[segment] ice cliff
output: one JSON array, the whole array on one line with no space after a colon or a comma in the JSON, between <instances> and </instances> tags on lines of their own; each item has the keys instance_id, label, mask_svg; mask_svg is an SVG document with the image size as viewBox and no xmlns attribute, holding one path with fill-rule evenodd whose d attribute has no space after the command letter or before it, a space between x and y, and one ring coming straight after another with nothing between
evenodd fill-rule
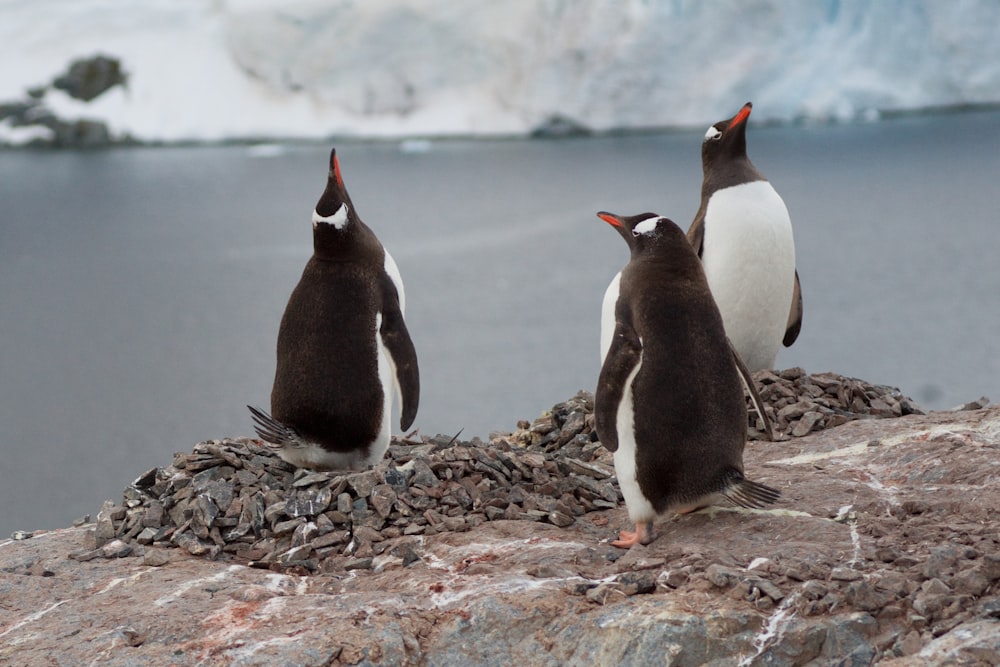
<instances>
[{"instance_id":1,"label":"ice cliff","mask_svg":"<svg viewBox=\"0 0 1000 667\"><path fill-rule=\"evenodd\" d=\"M346 1L211 0L52 0L34 3L0 0L0 50L5 66L0 77L0 102L28 99L61 118L103 120L112 136L167 141L265 137L314 138L332 135L376 137L525 134L558 120L591 130L703 125L753 99L757 122L869 118L884 112L1000 103L1000 4L990 1L829 0L805 3L786 0L691 2L517 0L503 3L436 0ZM75 60L100 54L118 59L127 75L126 82L86 104L49 85ZM19 143L45 132L9 115L0 122L0 139Z\"/></svg>"}]
</instances>

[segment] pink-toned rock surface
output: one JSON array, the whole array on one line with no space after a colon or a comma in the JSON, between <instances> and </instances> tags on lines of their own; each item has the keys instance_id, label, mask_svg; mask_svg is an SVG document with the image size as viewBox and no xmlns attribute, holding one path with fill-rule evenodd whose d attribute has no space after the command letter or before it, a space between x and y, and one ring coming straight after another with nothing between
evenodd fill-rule
<instances>
[{"instance_id":1,"label":"pink-toned rock surface","mask_svg":"<svg viewBox=\"0 0 1000 667\"><path fill-rule=\"evenodd\" d=\"M26 540L0 540L0 665L234 665L443 664L828 665L991 665L1000 663L1000 408L853 422L795 440L747 445L748 476L781 489L784 497L772 510L751 512L719 509L660 519L654 543L622 553L606 544L627 522L624 507L583 514L566 528L528 521L493 520L463 532L418 536L419 559L406 566L389 548L374 556L371 569L346 570L347 557L317 574L300 576L252 568L233 560L210 561L178 550L138 545L128 557L76 561L66 556L94 548L93 526L40 533Z\"/></svg>"}]
</instances>

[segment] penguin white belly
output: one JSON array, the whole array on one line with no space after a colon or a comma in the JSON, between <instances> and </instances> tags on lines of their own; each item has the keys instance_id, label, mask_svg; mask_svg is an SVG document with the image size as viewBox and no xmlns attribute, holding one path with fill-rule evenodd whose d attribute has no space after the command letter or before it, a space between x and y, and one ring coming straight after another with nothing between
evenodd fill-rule
<instances>
[{"instance_id":1,"label":"penguin white belly","mask_svg":"<svg viewBox=\"0 0 1000 667\"><path fill-rule=\"evenodd\" d=\"M615 311L620 289L621 272L618 272L611 281L603 297L601 319L600 350L600 358L602 363L606 357L614 335L615 327Z\"/></svg>"},{"instance_id":2,"label":"penguin white belly","mask_svg":"<svg viewBox=\"0 0 1000 667\"><path fill-rule=\"evenodd\" d=\"M726 332L750 371L773 368L786 326L793 298L795 265L794 243L789 215L782 199L767 181L753 181L721 190L712 195L705 213L705 232L702 259L707 279L722 316Z\"/></svg>"},{"instance_id":3,"label":"penguin white belly","mask_svg":"<svg viewBox=\"0 0 1000 667\"><path fill-rule=\"evenodd\" d=\"M636 462L637 446L635 435L634 400L632 385L642 363L642 353L640 359L627 378L621 402L618 408L616 419L616 427L618 438L618 447L613 455L614 465L620 488L626 504L630 520L637 524L653 520L657 514L650 502L643 494L638 483Z\"/></svg>"},{"instance_id":4,"label":"penguin white belly","mask_svg":"<svg viewBox=\"0 0 1000 667\"><path fill-rule=\"evenodd\" d=\"M376 313L375 333L377 352L377 364L378 378L382 389L383 401L381 421L378 434L369 449L369 457L364 465L374 465L382 458L389 444L391 436L391 417L394 398L399 392L395 365L390 354L384 346L380 332L382 320L382 313Z\"/></svg>"}]
</instances>

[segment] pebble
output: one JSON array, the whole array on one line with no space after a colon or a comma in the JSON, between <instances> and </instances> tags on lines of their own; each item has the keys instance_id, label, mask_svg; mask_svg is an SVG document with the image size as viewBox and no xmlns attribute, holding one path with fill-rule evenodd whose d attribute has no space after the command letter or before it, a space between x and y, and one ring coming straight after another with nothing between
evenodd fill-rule
<instances>
[{"instance_id":1,"label":"pebble","mask_svg":"<svg viewBox=\"0 0 1000 667\"><path fill-rule=\"evenodd\" d=\"M154 567L160 567L170 562L170 555L168 551L164 549L148 549L143 555L143 565Z\"/></svg>"},{"instance_id":2,"label":"pebble","mask_svg":"<svg viewBox=\"0 0 1000 667\"><path fill-rule=\"evenodd\" d=\"M779 371L759 371L753 374L776 438L801 437L811 432L834 427L854 420L875 417L893 417L924 413L913 400L903 395L898 388L875 384L833 373L808 374L798 367ZM748 412L750 439L764 439L763 430L758 428L756 414L751 408Z\"/></svg>"},{"instance_id":3,"label":"pebble","mask_svg":"<svg viewBox=\"0 0 1000 667\"><path fill-rule=\"evenodd\" d=\"M79 560L100 557L118 557L136 544L178 548L198 557L235 559L270 567L316 570L326 559L348 556L344 569L371 569L371 557L390 551L405 540L404 566L421 560L412 537L431 533L468 531L485 522L499 520L533 521L568 528L581 516L619 506L622 501L610 453L600 443L594 430L593 395L583 390L531 422L520 420L512 433L493 433L487 442L442 435L391 441L387 456L370 470L342 473L295 469L252 438L215 439L197 444L190 453L177 453L169 466L147 470L123 491L122 502L105 501L92 528L96 550L71 555ZM754 374L778 439L796 437L855 419L921 412L897 390L830 373L811 375L797 368ZM633 585L618 582L587 592L592 599L633 590ZM717 585L730 585L730 573L712 569L708 577ZM754 411L749 411L749 437L762 438ZM992 582L995 570L991 561L980 576ZM158 559L162 549L145 549L146 558ZM655 585L655 578L637 585L642 590ZM980 578L967 582L966 589L979 588ZM780 592L768 590L763 593L780 601Z\"/></svg>"}]
</instances>

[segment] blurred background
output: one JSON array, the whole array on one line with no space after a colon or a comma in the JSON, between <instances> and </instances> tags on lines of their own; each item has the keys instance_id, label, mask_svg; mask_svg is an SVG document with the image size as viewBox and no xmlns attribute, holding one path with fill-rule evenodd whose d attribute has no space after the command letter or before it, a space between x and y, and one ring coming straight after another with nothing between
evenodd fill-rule
<instances>
[{"instance_id":1,"label":"blurred background","mask_svg":"<svg viewBox=\"0 0 1000 667\"><path fill-rule=\"evenodd\" d=\"M701 139L706 128L753 100L748 154L781 194L791 213L806 306L799 342L779 354L778 366L840 373L898 387L927 409L946 409L983 396L1000 397L1000 229L994 192L1000 168L1000 2L964 0L949 2L446 2L435 0L356 2L45 0L33 3L0 0L0 391L0 532L60 527L116 498L133 478L204 439L251 434L247 403L268 406L279 317L311 250L310 213L325 184L329 148L337 145L346 184L360 213L396 258L407 288L407 320L421 363L420 432L481 436L513 428L597 381L600 301L608 281L627 259L625 245L593 213L658 211L687 228L699 204Z\"/></svg>"}]
</instances>

